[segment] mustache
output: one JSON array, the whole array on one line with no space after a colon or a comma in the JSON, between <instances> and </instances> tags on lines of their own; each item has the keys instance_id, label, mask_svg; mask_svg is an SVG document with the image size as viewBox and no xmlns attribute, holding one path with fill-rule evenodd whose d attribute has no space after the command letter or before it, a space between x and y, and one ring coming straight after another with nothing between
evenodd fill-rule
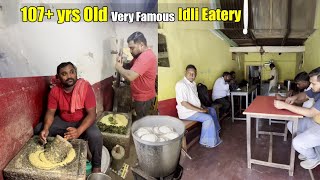
<instances>
[{"instance_id":1,"label":"mustache","mask_svg":"<svg viewBox=\"0 0 320 180\"><path fill-rule=\"evenodd\" d=\"M72 78L68 78L66 81L72 80L73 81L75 80Z\"/></svg>"}]
</instances>

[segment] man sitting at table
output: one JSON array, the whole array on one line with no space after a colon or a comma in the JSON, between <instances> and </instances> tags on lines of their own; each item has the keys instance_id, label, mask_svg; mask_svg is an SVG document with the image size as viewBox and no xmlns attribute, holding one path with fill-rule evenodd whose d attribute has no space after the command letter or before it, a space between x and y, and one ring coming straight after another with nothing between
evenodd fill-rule
<instances>
[{"instance_id":1,"label":"man sitting at table","mask_svg":"<svg viewBox=\"0 0 320 180\"><path fill-rule=\"evenodd\" d=\"M221 112L220 110L221 115L220 117L224 116L225 114L229 112L231 104L229 99L230 93L229 87L229 83L231 80L232 79L230 73L228 72L224 72L222 76L216 80L213 87L212 98L215 104L216 103L222 104Z\"/></svg>"},{"instance_id":2,"label":"man sitting at table","mask_svg":"<svg viewBox=\"0 0 320 180\"><path fill-rule=\"evenodd\" d=\"M311 89L310 84L309 78L309 74L306 72L301 72L295 76L294 81L296 84L299 91L303 91L301 90L307 91ZM307 108L311 108L313 106L314 100L312 97L304 102L297 102L299 103L296 105L301 105L301 103L303 103L302 106L303 107ZM278 94L276 94L276 98L277 100L281 100L285 101L287 97L293 96L292 95L293 91L291 89L286 95L286 97L284 97ZM291 121L290 122L292 125Z\"/></svg>"},{"instance_id":3,"label":"man sitting at table","mask_svg":"<svg viewBox=\"0 0 320 180\"><path fill-rule=\"evenodd\" d=\"M193 65L188 65L186 68L185 75L183 79L176 83L175 89L176 93L177 108L178 114L180 119L183 119L195 121L202 122L202 127L200 140L200 144L208 148L212 148L218 146L222 141L219 136L220 129L221 129L217 116L215 109L211 107L206 107L202 106L198 95L196 83L194 81L196 77L197 73L196 67Z\"/></svg>"},{"instance_id":4,"label":"man sitting at table","mask_svg":"<svg viewBox=\"0 0 320 180\"><path fill-rule=\"evenodd\" d=\"M236 79L236 75L235 71L231 71L230 73L231 77L230 84L229 82L229 87L230 91L234 91L239 87Z\"/></svg>"},{"instance_id":5,"label":"man sitting at table","mask_svg":"<svg viewBox=\"0 0 320 180\"><path fill-rule=\"evenodd\" d=\"M317 152L318 150L316 147L320 146L320 66L309 73L311 90L303 92L291 97L288 97L284 102L277 100L274 101L274 106L278 109L286 109L292 112L306 116L298 121L298 127L297 136L293 140L293 147L301 154L297 157L302 160L303 160L300 164L303 168L308 169L312 169L320 164L320 156ZM301 107L293 105L295 103L303 102L313 97L315 101L313 107L309 108Z\"/></svg>"},{"instance_id":6,"label":"man sitting at table","mask_svg":"<svg viewBox=\"0 0 320 180\"><path fill-rule=\"evenodd\" d=\"M309 74L306 72L302 72L298 74L297 74L294 80L299 90L304 90L304 92L310 90L311 90L310 83L309 78L310 80ZM302 107L306 108L310 108L312 107L314 103L314 99L312 98L310 98L304 102L300 102L295 102L296 105L301 105L301 103L303 103L302 106ZM285 101L286 99L286 98L291 96L292 92L292 91L287 93L287 97L282 96L278 94L276 94L276 99ZM287 124L288 129L292 134L293 125L292 121L289 121ZM306 125L302 123L306 121L299 121L299 126L304 126Z\"/></svg>"}]
</instances>

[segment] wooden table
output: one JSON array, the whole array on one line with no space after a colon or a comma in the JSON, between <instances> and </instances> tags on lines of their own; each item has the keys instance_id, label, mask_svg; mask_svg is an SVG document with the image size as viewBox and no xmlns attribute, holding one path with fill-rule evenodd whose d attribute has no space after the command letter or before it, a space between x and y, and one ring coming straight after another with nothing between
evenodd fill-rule
<instances>
[{"instance_id":1,"label":"wooden table","mask_svg":"<svg viewBox=\"0 0 320 180\"><path fill-rule=\"evenodd\" d=\"M282 95L280 96L286 97L288 92L288 90L286 89L281 88L280 91L277 86L275 86L271 88L268 93L268 96L275 96L277 94ZM283 120L273 120L269 119L269 124L270 126L272 122L273 123L285 124L285 129L284 138L286 142L287 136L287 132L288 130L286 124L287 122Z\"/></svg>"},{"instance_id":2,"label":"wooden table","mask_svg":"<svg viewBox=\"0 0 320 180\"><path fill-rule=\"evenodd\" d=\"M293 121L293 127L292 138L296 136L298 125L298 119L303 117L302 115L296 114L286 110L279 110L274 107L274 103L275 97L267 96L258 96L244 112L243 114L246 114L247 124L247 158L248 168L252 169L251 168L251 164L255 164L284 169L289 170L289 175L293 177L294 165L295 155L295 151L292 145L291 146L290 161L289 165L285 164L273 163L272 160L272 135L279 135L276 133L271 132L267 133L270 135L269 156L268 161L258 160L251 158L251 118L265 118L266 120L273 119L277 119L289 121Z\"/></svg>"},{"instance_id":3,"label":"wooden table","mask_svg":"<svg viewBox=\"0 0 320 180\"><path fill-rule=\"evenodd\" d=\"M248 107L249 103L248 98L250 93L251 95L251 102L253 101L254 93L256 98L257 94L257 86L255 85L253 86L249 86L248 90L246 86L241 88L241 90L237 90L233 91L230 92L231 99L232 117L232 122L234 122L234 120L246 120L246 118L236 117L235 116L235 109L234 100L234 96L239 96L240 98L240 112L241 110L241 96L245 96L246 100L246 108Z\"/></svg>"}]
</instances>

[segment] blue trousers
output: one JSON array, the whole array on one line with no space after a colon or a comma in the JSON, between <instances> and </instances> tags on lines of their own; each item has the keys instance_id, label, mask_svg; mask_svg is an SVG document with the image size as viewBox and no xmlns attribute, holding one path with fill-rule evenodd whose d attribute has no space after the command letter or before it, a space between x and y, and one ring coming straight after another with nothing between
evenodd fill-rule
<instances>
[{"instance_id":1,"label":"blue trousers","mask_svg":"<svg viewBox=\"0 0 320 180\"><path fill-rule=\"evenodd\" d=\"M186 119L195 121L202 122L202 127L200 140L200 144L210 147L214 147L220 144L221 142L221 140L219 136L219 133L221 129L217 116L215 109L211 107L208 107L209 113L202 113L198 112L191 116Z\"/></svg>"}]
</instances>

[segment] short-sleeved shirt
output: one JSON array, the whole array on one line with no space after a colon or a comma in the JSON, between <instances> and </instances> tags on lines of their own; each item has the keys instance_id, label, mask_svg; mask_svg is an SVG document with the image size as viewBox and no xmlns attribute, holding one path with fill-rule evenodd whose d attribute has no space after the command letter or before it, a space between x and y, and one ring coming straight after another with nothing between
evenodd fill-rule
<instances>
[{"instance_id":1,"label":"short-sleeved shirt","mask_svg":"<svg viewBox=\"0 0 320 180\"><path fill-rule=\"evenodd\" d=\"M76 109L74 113L71 113L71 99L73 91L69 93L66 93L60 86L56 86L52 88L49 94L48 101L48 109L54 109L59 110L59 116L60 116L62 120L69 122L77 122L81 120L87 115L86 113L86 109L90 109L96 106L96 102L94 93L92 88L90 84L87 85L89 86L87 91L86 96L84 103L84 108L82 109Z\"/></svg>"},{"instance_id":2,"label":"short-sleeved shirt","mask_svg":"<svg viewBox=\"0 0 320 180\"><path fill-rule=\"evenodd\" d=\"M319 111L320 111L320 94L318 91L317 93L313 92L311 89L307 91L305 91L306 95L310 98L313 98L315 103L314 103L313 107Z\"/></svg>"},{"instance_id":3,"label":"short-sleeved shirt","mask_svg":"<svg viewBox=\"0 0 320 180\"><path fill-rule=\"evenodd\" d=\"M270 81L270 85L269 89L270 89L274 86L277 86L278 80L278 72L275 66L271 71L270 74L270 79L273 75L274 78L271 80Z\"/></svg>"},{"instance_id":4,"label":"short-sleeved shirt","mask_svg":"<svg viewBox=\"0 0 320 180\"><path fill-rule=\"evenodd\" d=\"M201 107L201 103L199 98L198 95L196 84L195 82L190 82L185 76L183 79L176 83L175 89L176 93L176 96L177 106L176 106L179 118L182 119L186 119L198 112L193 110L192 110L185 107L181 105L181 101L182 103L184 101L189 103L196 107L200 108Z\"/></svg>"},{"instance_id":5,"label":"short-sleeved shirt","mask_svg":"<svg viewBox=\"0 0 320 180\"><path fill-rule=\"evenodd\" d=\"M312 107L314 103L314 99L309 97L309 99L303 103L302 107L309 108L311 108ZM310 85L308 88L304 90L305 92L312 89L311 88Z\"/></svg>"},{"instance_id":6,"label":"short-sleeved shirt","mask_svg":"<svg viewBox=\"0 0 320 180\"><path fill-rule=\"evenodd\" d=\"M155 82L157 70L157 62L156 57L150 48L144 52L140 54L138 58L132 60L133 65L130 70L131 70L139 74L139 77L132 81L130 85L131 87L131 92L132 96L135 101L146 101L151 99L155 97L156 93L155 88Z\"/></svg>"}]
</instances>

